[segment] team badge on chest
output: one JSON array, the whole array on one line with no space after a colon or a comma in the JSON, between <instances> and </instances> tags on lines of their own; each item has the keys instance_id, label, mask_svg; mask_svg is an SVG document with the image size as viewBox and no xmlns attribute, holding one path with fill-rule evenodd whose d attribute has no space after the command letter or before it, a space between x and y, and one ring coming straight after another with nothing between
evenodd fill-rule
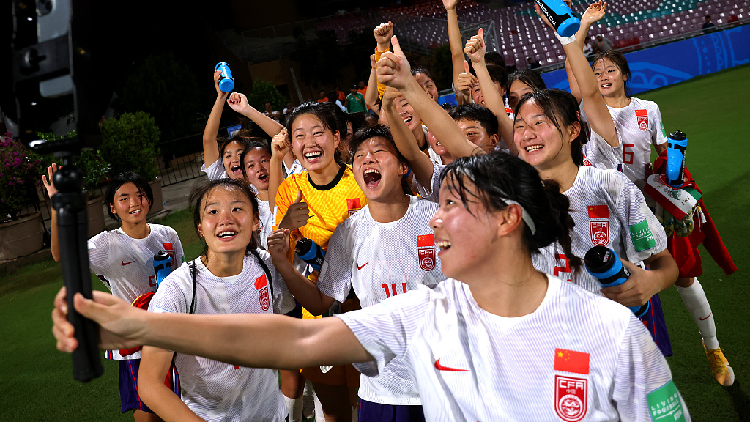
<instances>
[{"instance_id":1,"label":"team badge on chest","mask_svg":"<svg viewBox=\"0 0 750 422\"><path fill-rule=\"evenodd\" d=\"M426 271L432 271L435 267L435 262L436 258L434 240L434 234L417 235L417 245L420 268Z\"/></svg>"},{"instance_id":2,"label":"team badge on chest","mask_svg":"<svg viewBox=\"0 0 750 422\"><path fill-rule=\"evenodd\" d=\"M270 307L270 298L267 278L265 274L255 279L254 287L258 290L259 303L263 311L268 311Z\"/></svg>"},{"instance_id":3,"label":"team badge on chest","mask_svg":"<svg viewBox=\"0 0 750 422\"><path fill-rule=\"evenodd\" d=\"M635 113L637 118L637 122L640 130L644 131L648 130L649 126L647 110L646 109L642 109L640 110L635 110Z\"/></svg>"},{"instance_id":4,"label":"team badge on chest","mask_svg":"<svg viewBox=\"0 0 750 422\"><path fill-rule=\"evenodd\" d=\"M609 209L607 205L587 206L590 223L590 237L593 245L598 245L607 246L609 243Z\"/></svg>"},{"instance_id":5,"label":"team badge on chest","mask_svg":"<svg viewBox=\"0 0 750 422\"><path fill-rule=\"evenodd\" d=\"M558 375L555 375L555 410L558 416L563 420L567 422L576 422L582 420L587 411L587 386L588 380L583 378L570 377Z\"/></svg>"},{"instance_id":6,"label":"team badge on chest","mask_svg":"<svg viewBox=\"0 0 750 422\"><path fill-rule=\"evenodd\" d=\"M362 208L360 198L355 198L351 199L346 199L349 216L351 216L355 213L360 209Z\"/></svg>"}]
</instances>

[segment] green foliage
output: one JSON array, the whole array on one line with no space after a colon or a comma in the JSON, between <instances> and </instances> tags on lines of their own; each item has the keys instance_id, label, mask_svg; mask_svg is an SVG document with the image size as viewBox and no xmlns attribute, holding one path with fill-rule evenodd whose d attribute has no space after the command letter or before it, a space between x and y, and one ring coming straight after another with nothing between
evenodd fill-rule
<instances>
[{"instance_id":1,"label":"green foliage","mask_svg":"<svg viewBox=\"0 0 750 422\"><path fill-rule=\"evenodd\" d=\"M92 192L98 187L100 183L107 179L111 165L101 158L99 150L83 149L78 157L74 161L74 165L83 172L84 178L84 187L87 191Z\"/></svg>"},{"instance_id":2,"label":"green foliage","mask_svg":"<svg viewBox=\"0 0 750 422\"><path fill-rule=\"evenodd\" d=\"M159 55L147 57L128 77L122 91L122 96L116 105L118 113L127 112L145 111L155 118L165 141L203 131L205 120L200 120L200 113L204 111L201 105L201 90L195 75L189 71L187 66L176 58L170 51ZM207 70L205 89L212 89L212 68Z\"/></svg>"},{"instance_id":3,"label":"green foliage","mask_svg":"<svg viewBox=\"0 0 750 422\"><path fill-rule=\"evenodd\" d=\"M9 214L12 219L16 219L23 205L29 202L39 175L41 161L36 154L19 141L13 138L9 132L0 137L0 162L2 166L0 170L0 221L5 220Z\"/></svg>"},{"instance_id":4,"label":"green foliage","mask_svg":"<svg viewBox=\"0 0 750 422\"><path fill-rule=\"evenodd\" d=\"M125 171L133 171L150 181L155 179L160 174L156 160L156 145L159 139L160 131L156 124L155 119L145 112L140 111L133 113L126 113L117 118L107 120L101 125L102 136L101 155L105 161L111 164L110 174L116 175Z\"/></svg>"},{"instance_id":5,"label":"green foliage","mask_svg":"<svg viewBox=\"0 0 750 422\"><path fill-rule=\"evenodd\" d=\"M271 102L274 110L282 110L286 104L287 100L272 83L260 80L253 80L252 92L248 96L248 103L261 112L265 111L265 102Z\"/></svg>"}]
</instances>

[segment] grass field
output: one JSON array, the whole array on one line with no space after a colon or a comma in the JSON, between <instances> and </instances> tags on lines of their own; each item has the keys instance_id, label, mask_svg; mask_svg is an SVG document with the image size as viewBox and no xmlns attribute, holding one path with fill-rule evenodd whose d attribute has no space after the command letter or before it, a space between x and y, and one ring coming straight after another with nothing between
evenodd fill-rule
<instances>
[{"instance_id":1,"label":"grass field","mask_svg":"<svg viewBox=\"0 0 750 422\"><path fill-rule=\"evenodd\" d=\"M730 277L725 276L704 251L704 275L700 278L715 314L719 340L737 376L734 386L725 389L716 383L708 367L697 328L686 311L675 289L664 291L662 297L675 355L668 359L677 385L686 400L694 421L750 421L750 338L750 309L746 301L750 299L748 245L744 239L750 231L750 221L742 210L750 209L750 147L743 122L748 118L748 108L740 106L750 95L750 66L744 66L674 86L642 94L641 98L655 101L660 105L666 130L670 132L679 129L689 135L688 166L704 192L704 200L728 248L740 270ZM131 415L120 415L117 387L117 363L104 361L105 373L102 378L83 384L72 380L70 357L56 351L51 331L50 313L52 298L63 283L59 266L52 261L28 266L13 274L0 279L0 336L3 340L0 358L0 421L88 421L133 420ZM192 218L186 210L167 216L162 223L173 226L180 235L188 259L197 256L201 248L192 226ZM94 286L105 288L94 278Z\"/></svg>"}]
</instances>

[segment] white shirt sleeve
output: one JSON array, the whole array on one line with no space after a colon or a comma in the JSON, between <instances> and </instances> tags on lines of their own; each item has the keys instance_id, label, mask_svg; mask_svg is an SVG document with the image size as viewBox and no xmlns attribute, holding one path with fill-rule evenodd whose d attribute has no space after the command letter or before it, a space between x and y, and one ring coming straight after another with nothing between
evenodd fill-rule
<instances>
[{"instance_id":1,"label":"white shirt sleeve","mask_svg":"<svg viewBox=\"0 0 750 422\"><path fill-rule=\"evenodd\" d=\"M622 184L616 202L615 207L622 224L622 237L628 260L635 263L645 260L651 256L667 249L667 238L662 226L647 205L643 194L624 174L621 178Z\"/></svg>"},{"instance_id":2,"label":"white shirt sleeve","mask_svg":"<svg viewBox=\"0 0 750 422\"><path fill-rule=\"evenodd\" d=\"M207 174L208 179L211 180L226 178L227 176L226 172L223 166L222 158L219 158L207 168L205 167L205 163L201 165L201 171Z\"/></svg>"},{"instance_id":3,"label":"white shirt sleeve","mask_svg":"<svg viewBox=\"0 0 750 422\"><path fill-rule=\"evenodd\" d=\"M352 234L349 229L350 225L345 222L337 227L330 239L318 281L318 289L324 294L342 303L344 302L352 286L353 246L349 240Z\"/></svg>"},{"instance_id":4,"label":"white shirt sleeve","mask_svg":"<svg viewBox=\"0 0 750 422\"><path fill-rule=\"evenodd\" d=\"M422 198L430 201L435 203L439 203L440 176L445 165L440 164L433 162L433 168L434 166L433 174L431 180L431 186L427 187L422 186L416 179L416 177L414 178L415 184L419 193Z\"/></svg>"},{"instance_id":5,"label":"white shirt sleeve","mask_svg":"<svg viewBox=\"0 0 750 422\"><path fill-rule=\"evenodd\" d=\"M109 238L111 234L109 231L104 231L89 239L87 244L89 256L89 263L90 271L97 275L103 274L108 266L109 262L110 239ZM101 278L106 286L111 289L108 283L105 279Z\"/></svg>"},{"instance_id":6,"label":"white shirt sleeve","mask_svg":"<svg viewBox=\"0 0 750 422\"><path fill-rule=\"evenodd\" d=\"M656 420L658 416L673 416L667 420L677 420L681 414L686 422L691 420L689 414L682 398L674 385L671 372L667 363L661 352L642 323L632 316L621 343L616 365L615 378L612 399L616 404L621 420L644 422Z\"/></svg>"},{"instance_id":7,"label":"white shirt sleeve","mask_svg":"<svg viewBox=\"0 0 750 422\"><path fill-rule=\"evenodd\" d=\"M655 145L660 145L665 144L668 140L667 135L664 128L662 119L659 107L655 104L654 114L653 118L654 118L653 130L652 143Z\"/></svg>"},{"instance_id":8,"label":"white shirt sleeve","mask_svg":"<svg viewBox=\"0 0 750 422\"><path fill-rule=\"evenodd\" d=\"M397 357L404 357L415 334L419 331L429 307L431 290L425 286L415 290L394 296L384 301L360 310L334 315L345 322L362 345L373 357L373 361L364 363L354 364L354 367L366 376L377 376L391 360Z\"/></svg>"}]
</instances>

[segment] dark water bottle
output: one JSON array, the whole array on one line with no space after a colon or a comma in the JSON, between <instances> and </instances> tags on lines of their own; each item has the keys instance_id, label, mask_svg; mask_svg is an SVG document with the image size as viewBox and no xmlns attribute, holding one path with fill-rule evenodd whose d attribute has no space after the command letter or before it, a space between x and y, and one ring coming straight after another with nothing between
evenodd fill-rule
<instances>
[{"instance_id":1,"label":"dark water bottle","mask_svg":"<svg viewBox=\"0 0 750 422\"><path fill-rule=\"evenodd\" d=\"M684 173L686 154L686 148L688 140L687 135L678 130L669 135L668 139L667 162L667 183L673 188L678 189L682 187L684 183L683 179Z\"/></svg>"},{"instance_id":2,"label":"dark water bottle","mask_svg":"<svg viewBox=\"0 0 750 422\"><path fill-rule=\"evenodd\" d=\"M575 35L580 27L580 19L575 15L567 4L561 0L535 0L535 3L539 5L541 11L547 19L553 26L557 32L562 37L569 37Z\"/></svg>"},{"instance_id":3,"label":"dark water bottle","mask_svg":"<svg viewBox=\"0 0 750 422\"><path fill-rule=\"evenodd\" d=\"M315 270L320 271L324 261L325 251L318 245L310 239L303 237L297 241L295 249L298 256L304 261L313 267Z\"/></svg>"},{"instance_id":4,"label":"dark water bottle","mask_svg":"<svg viewBox=\"0 0 750 422\"><path fill-rule=\"evenodd\" d=\"M153 261L154 269L156 277L157 288L161 283L171 272L172 268L171 257L168 253L163 251L160 251L154 255Z\"/></svg>"},{"instance_id":5,"label":"dark water bottle","mask_svg":"<svg viewBox=\"0 0 750 422\"><path fill-rule=\"evenodd\" d=\"M231 92L234 88L234 81L232 77L231 70L226 62L220 62L215 66L215 70L221 72L221 77L219 83L219 87L221 91L226 93Z\"/></svg>"},{"instance_id":6,"label":"dark water bottle","mask_svg":"<svg viewBox=\"0 0 750 422\"><path fill-rule=\"evenodd\" d=\"M622 264L621 260L614 250L600 245L598 245L591 248L584 256L584 261L587 271L599 281L604 288L623 284L629 277L630 273ZM649 301L645 305L629 307L630 310L638 317L645 315L649 308Z\"/></svg>"}]
</instances>

